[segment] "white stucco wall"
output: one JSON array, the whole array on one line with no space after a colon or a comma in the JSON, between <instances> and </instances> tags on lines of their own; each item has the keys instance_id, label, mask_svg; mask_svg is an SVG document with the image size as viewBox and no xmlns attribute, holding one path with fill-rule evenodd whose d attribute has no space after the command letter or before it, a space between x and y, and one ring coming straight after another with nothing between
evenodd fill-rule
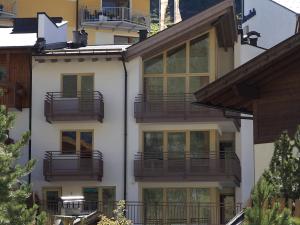
<instances>
[{"instance_id":1,"label":"white stucco wall","mask_svg":"<svg viewBox=\"0 0 300 225\"><path fill-rule=\"evenodd\" d=\"M269 0L244 0L245 11L245 15L247 15L250 9L256 8L257 15L252 18L242 25L245 26L249 25L249 31L256 31L262 34L260 39L259 37L258 45L265 48L269 48L275 45L291 36L295 33L296 21L296 15L292 12L273 2Z\"/></svg>"},{"instance_id":2,"label":"white stucco wall","mask_svg":"<svg viewBox=\"0 0 300 225\"><path fill-rule=\"evenodd\" d=\"M241 161L242 174L241 191L241 201L244 205L249 199L250 195L252 189L254 185L254 155L253 134L253 122L250 120L242 120L241 123L241 146L242 152L240 157Z\"/></svg>"},{"instance_id":3,"label":"white stucco wall","mask_svg":"<svg viewBox=\"0 0 300 225\"><path fill-rule=\"evenodd\" d=\"M255 182L257 182L265 170L269 168L269 165L271 161L272 155L273 157L274 147L274 143L267 143L265 144L259 144L255 145L254 155L255 157Z\"/></svg>"},{"instance_id":4,"label":"white stucco wall","mask_svg":"<svg viewBox=\"0 0 300 225\"><path fill-rule=\"evenodd\" d=\"M38 160L37 167L32 175L35 190L39 192L42 186L58 186L71 187L62 189L71 192L66 194L81 194L82 187L97 186L116 186L117 199L123 199L121 195L123 186L123 142L124 138L123 131L123 106L124 90L123 86L124 80L124 73L121 61L99 61L95 62L87 61L81 63L76 60L69 63L62 62L52 63L41 63L33 62L33 101L34 103L32 113L33 117L32 124L32 156ZM103 154L104 160L104 174L102 182L45 182L42 172L43 164L42 160L46 151L60 151L60 131L65 129L89 129L94 130L94 149L100 150ZM94 80L95 90L100 91L104 97L104 104L105 114L103 123L93 121L89 122L63 122L50 124L46 122L44 115L44 97L47 91L60 91L61 83L61 74L64 73L94 73Z\"/></svg>"}]
</instances>

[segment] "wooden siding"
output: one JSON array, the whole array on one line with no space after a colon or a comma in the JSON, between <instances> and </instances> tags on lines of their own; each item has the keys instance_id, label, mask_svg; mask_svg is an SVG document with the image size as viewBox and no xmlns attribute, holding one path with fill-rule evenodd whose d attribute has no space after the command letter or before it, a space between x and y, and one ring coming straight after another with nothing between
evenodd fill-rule
<instances>
[{"instance_id":1,"label":"wooden siding","mask_svg":"<svg viewBox=\"0 0 300 225\"><path fill-rule=\"evenodd\" d=\"M29 92L30 88L31 53L26 50L0 50L0 65L6 68L8 75L7 79L0 82L0 86L4 88L4 97L1 98L1 104L5 104L8 107L24 108L28 108L30 103L30 96Z\"/></svg>"},{"instance_id":2,"label":"wooden siding","mask_svg":"<svg viewBox=\"0 0 300 225\"><path fill-rule=\"evenodd\" d=\"M290 65L290 70L283 74L279 72L281 76L277 76L277 78L265 84L264 86L260 87L260 99L256 100L254 104L254 126L255 142L256 144L263 143L274 142L284 130L288 131L290 135L294 135L295 130L300 123L300 68Z\"/></svg>"}]
</instances>

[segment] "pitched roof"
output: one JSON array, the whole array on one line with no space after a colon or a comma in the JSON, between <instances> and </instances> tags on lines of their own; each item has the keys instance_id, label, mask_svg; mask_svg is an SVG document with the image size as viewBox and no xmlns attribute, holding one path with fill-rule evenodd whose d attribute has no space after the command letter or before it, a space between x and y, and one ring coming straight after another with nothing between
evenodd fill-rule
<instances>
[{"instance_id":1,"label":"pitched roof","mask_svg":"<svg viewBox=\"0 0 300 225\"><path fill-rule=\"evenodd\" d=\"M173 46L191 38L202 33L206 31L211 27L215 27L217 32L218 42L220 47L233 47L234 43L237 38L237 33L234 9L234 4L233 0L224 0L219 3L204 11L190 18L172 26L150 37L143 41L129 47L127 53L127 59L130 60L135 57L139 56L146 57L156 54Z\"/></svg>"},{"instance_id":2,"label":"pitched roof","mask_svg":"<svg viewBox=\"0 0 300 225\"><path fill-rule=\"evenodd\" d=\"M282 71L284 68L288 68L290 64L299 60L300 56L300 34L297 34L282 42L239 67L201 89L196 92L195 94L198 104L220 108L225 108L251 114L253 110L252 100L256 98L259 93L259 86L277 77L278 77L278 71Z\"/></svg>"}]
</instances>

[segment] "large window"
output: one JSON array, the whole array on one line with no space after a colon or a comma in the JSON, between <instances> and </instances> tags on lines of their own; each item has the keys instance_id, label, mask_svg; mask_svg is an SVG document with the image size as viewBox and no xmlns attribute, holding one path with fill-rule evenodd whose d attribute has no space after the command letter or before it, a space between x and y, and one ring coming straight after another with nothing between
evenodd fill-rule
<instances>
[{"instance_id":1,"label":"large window","mask_svg":"<svg viewBox=\"0 0 300 225\"><path fill-rule=\"evenodd\" d=\"M144 188L143 191L143 197L145 205L146 206L144 211L145 215L145 219L149 221L158 220L168 220L164 222L167 222L177 224L187 223L198 224L209 224L211 213L210 205L211 201L210 193L210 189L206 188Z\"/></svg>"},{"instance_id":2,"label":"large window","mask_svg":"<svg viewBox=\"0 0 300 225\"><path fill-rule=\"evenodd\" d=\"M152 157L162 157L162 152L168 153L168 157L173 158L179 158L183 157L186 152L188 152L194 157L202 157L210 151L209 147L210 145L210 131L150 131L143 133L144 146L144 152L145 156Z\"/></svg>"},{"instance_id":3,"label":"large window","mask_svg":"<svg viewBox=\"0 0 300 225\"><path fill-rule=\"evenodd\" d=\"M165 94L172 95L182 95L185 93L192 93L198 90L205 85L209 83L210 77L210 68L212 64L209 59L210 55L210 51L209 47L210 43L209 38L209 34L206 34L189 41L174 48L163 52L163 53L149 59L144 60L144 93L147 95L161 95Z\"/></svg>"},{"instance_id":4,"label":"large window","mask_svg":"<svg viewBox=\"0 0 300 225\"><path fill-rule=\"evenodd\" d=\"M115 188L116 187L85 187L87 188L83 188L83 195L85 200L84 209L86 211L94 211L100 208L104 212L109 214L105 214L110 216L114 208L114 204L116 199Z\"/></svg>"},{"instance_id":5,"label":"large window","mask_svg":"<svg viewBox=\"0 0 300 225\"><path fill-rule=\"evenodd\" d=\"M93 131L62 131L61 134L61 150L63 154L74 154L79 153L83 156L90 156L93 148Z\"/></svg>"},{"instance_id":6,"label":"large window","mask_svg":"<svg viewBox=\"0 0 300 225\"><path fill-rule=\"evenodd\" d=\"M63 97L70 98L79 96L78 95L78 93L83 94L90 94L93 92L94 88L94 76L92 75L75 75L69 74L67 75L62 75L62 87Z\"/></svg>"}]
</instances>

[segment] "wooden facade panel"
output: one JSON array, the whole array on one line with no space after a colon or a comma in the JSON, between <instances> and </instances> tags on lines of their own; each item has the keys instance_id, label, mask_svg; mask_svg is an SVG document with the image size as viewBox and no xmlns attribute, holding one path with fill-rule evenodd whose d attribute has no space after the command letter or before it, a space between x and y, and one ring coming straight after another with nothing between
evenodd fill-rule
<instances>
[{"instance_id":1,"label":"wooden facade panel","mask_svg":"<svg viewBox=\"0 0 300 225\"><path fill-rule=\"evenodd\" d=\"M30 107L29 106L29 96L30 78L30 74L31 70L30 65L31 55L27 53L14 53L10 55L9 72L9 78L10 82L14 83L18 83L24 88L24 92L23 93L24 97L22 100L22 104L24 108Z\"/></svg>"},{"instance_id":2,"label":"wooden facade panel","mask_svg":"<svg viewBox=\"0 0 300 225\"><path fill-rule=\"evenodd\" d=\"M288 131L290 135L294 135L294 131L295 132L298 125L300 125L300 68L297 72L293 69L288 72L288 76L283 76L273 80L261 88L261 94L260 99L255 102L254 112L255 118L254 128L255 134L255 144L263 143L274 142L284 130Z\"/></svg>"},{"instance_id":3,"label":"wooden facade panel","mask_svg":"<svg viewBox=\"0 0 300 225\"><path fill-rule=\"evenodd\" d=\"M0 78L0 86L4 91L4 96L0 97L0 104L3 104L10 108L18 108L16 109L28 108L30 103L30 94L29 96L31 65L31 53L26 50L17 50L0 50L0 67L5 70L6 76Z\"/></svg>"}]
</instances>

